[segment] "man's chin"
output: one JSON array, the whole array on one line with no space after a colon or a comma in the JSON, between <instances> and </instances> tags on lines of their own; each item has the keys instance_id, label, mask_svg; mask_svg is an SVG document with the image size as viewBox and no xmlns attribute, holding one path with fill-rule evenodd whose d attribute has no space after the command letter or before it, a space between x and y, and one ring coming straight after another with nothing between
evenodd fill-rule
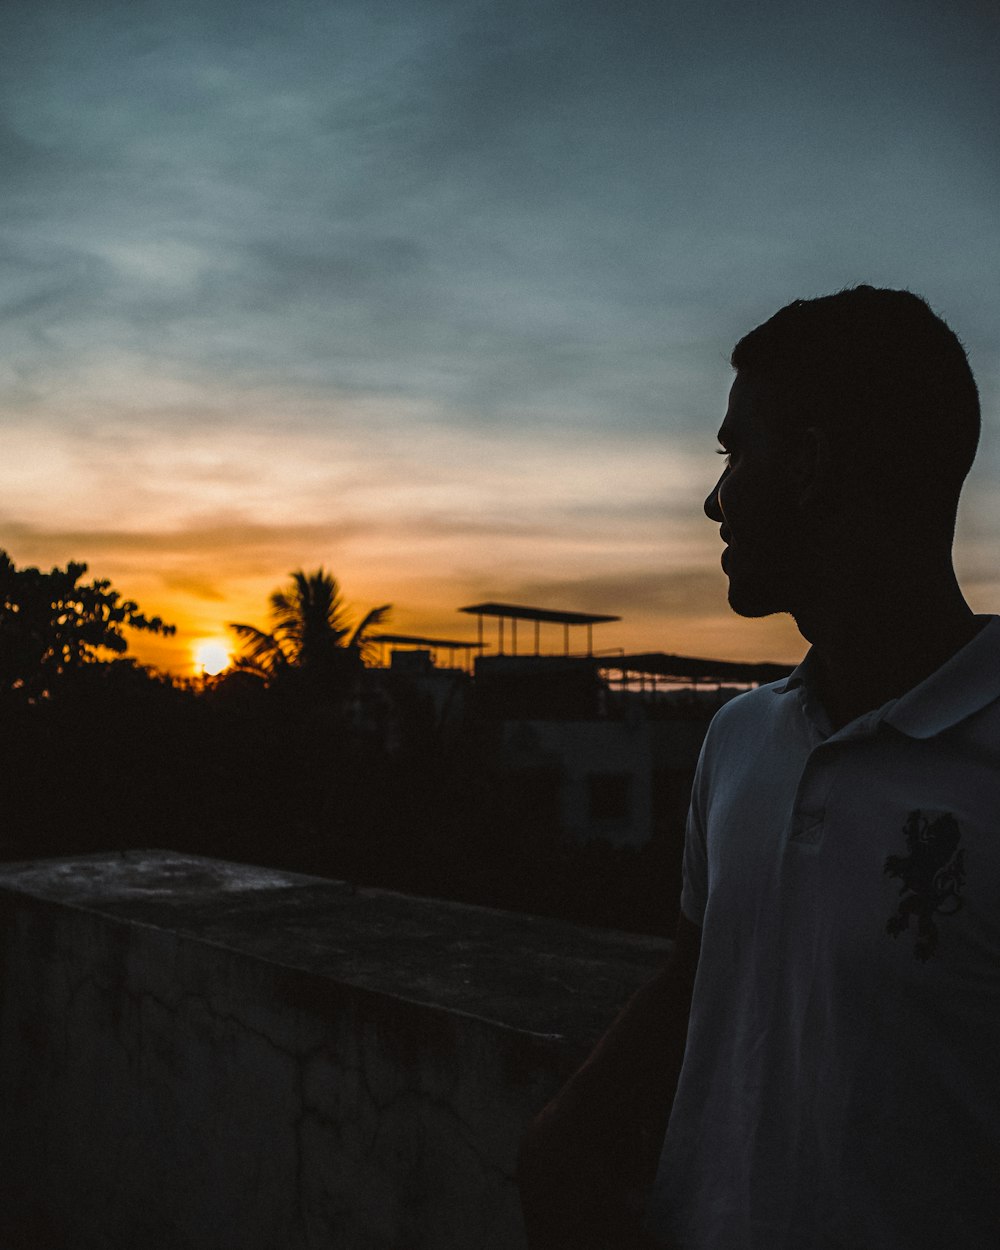
<instances>
[{"instance_id":1,"label":"man's chin","mask_svg":"<svg viewBox=\"0 0 1000 1250\"><path fill-rule=\"evenodd\" d=\"M728 595L729 607L738 615L745 618L756 619L779 613L788 609L781 605L776 595L767 594L762 588L742 586L730 580Z\"/></svg>"}]
</instances>

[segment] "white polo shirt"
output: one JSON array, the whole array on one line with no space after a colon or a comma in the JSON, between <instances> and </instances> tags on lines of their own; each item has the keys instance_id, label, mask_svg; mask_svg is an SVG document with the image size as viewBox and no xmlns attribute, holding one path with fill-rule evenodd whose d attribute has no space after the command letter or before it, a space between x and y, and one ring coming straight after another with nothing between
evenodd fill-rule
<instances>
[{"instance_id":1,"label":"white polo shirt","mask_svg":"<svg viewBox=\"0 0 1000 1250\"><path fill-rule=\"evenodd\" d=\"M919 687L835 732L811 691L809 656L787 681L762 687L724 705L711 724L694 783L685 854L682 910L703 932L686 1054L648 1214L649 1229L671 1235L683 1250L996 1250L1000 1245L1000 617L993 617L972 641Z\"/></svg>"}]
</instances>

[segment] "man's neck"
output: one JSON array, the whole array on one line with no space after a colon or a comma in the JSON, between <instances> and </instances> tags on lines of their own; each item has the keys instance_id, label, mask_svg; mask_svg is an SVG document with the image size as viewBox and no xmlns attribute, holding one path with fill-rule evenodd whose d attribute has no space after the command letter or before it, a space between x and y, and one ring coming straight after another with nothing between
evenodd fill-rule
<instances>
[{"instance_id":1,"label":"man's neck","mask_svg":"<svg viewBox=\"0 0 1000 1250\"><path fill-rule=\"evenodd\" d=\"M903 694L927 678L973 638L985 621L976 617L962 595L949 564L948 574L932 583L925 574L910 581L896 578L894 587L880 586L877 595L841 595L815 612L795 617L802 633L812 643L817 662L818 693L835 729Z\"/></svg>"}]
</instances>

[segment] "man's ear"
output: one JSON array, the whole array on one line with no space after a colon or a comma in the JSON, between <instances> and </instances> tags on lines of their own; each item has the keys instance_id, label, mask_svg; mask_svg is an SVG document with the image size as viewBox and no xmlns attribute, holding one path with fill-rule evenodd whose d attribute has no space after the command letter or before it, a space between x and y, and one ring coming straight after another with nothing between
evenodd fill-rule
<instances>
[{"instance_id":1,"label":"man's ear","mask_svg":"<svg viewBox=\"0 0 1000 1250\"><path fill-rule=\"evenodd\" d=\"M803 430L791 460L791 475L797 503L801 509L813 511L827 508L836 501L837 493L834 488L834 458L828 432L814 425Z\"/></svg>"}]
</instances>

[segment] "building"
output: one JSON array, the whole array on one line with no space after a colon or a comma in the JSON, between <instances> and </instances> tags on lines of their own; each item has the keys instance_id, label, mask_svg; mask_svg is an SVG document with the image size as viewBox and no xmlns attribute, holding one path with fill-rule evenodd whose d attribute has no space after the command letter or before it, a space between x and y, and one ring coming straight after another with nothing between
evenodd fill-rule
<instances>
[{"instance_id":1,"label":"building","mask_svg":"<svg viewBox=\"0 0 1000 1250\"><path fill-rule=\"evenodd\" d=\"M620 620L615 616L488 602L459 609L479 618L475 641L392 635L377 635L378 643L392 648L387 671L398 687L419 691L432 707L438 725L447 721L459 732L470 716L495 726L495 753L490 763L502 785L532 819L577 842L601 841L638 848L656 837L680 838L694 769L708 722L721 704L747 688L788 674L791 665L733 663L656 653L626 655L620 650L594 651L593 626ZM542 626L556 627L560 646L554 651L543 651ZM484 635L484 621L496 620L497 646L491 653ZM585 647L570 646L585 631ZM446 651L448 664L435 662Z\"/></svg>"}]
</instances>

